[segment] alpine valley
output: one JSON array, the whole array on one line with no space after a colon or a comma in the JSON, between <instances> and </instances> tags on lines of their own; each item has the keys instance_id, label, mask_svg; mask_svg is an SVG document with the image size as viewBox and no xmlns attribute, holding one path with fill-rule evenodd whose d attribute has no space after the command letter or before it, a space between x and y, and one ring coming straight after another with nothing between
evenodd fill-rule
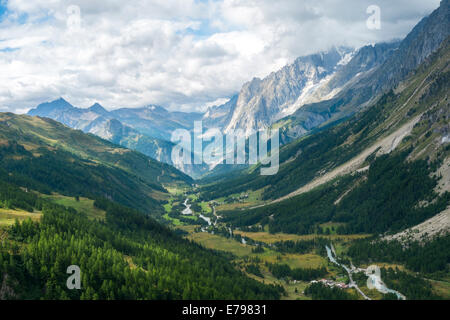
<instances>
[{"instance_id":1,"label":"alpine valley","mask_svg":"<svg viewBox=\"0 0 450 320\"><path fill-rule=\"evenodd\" d=\"M203 113L172 112L157 104L134 108L111 109L96 103L85 109L74 106L62 98L36 106L25 115L0 112L0 299L236 299L411 300L450 299L450 0L442 0L439 8L420 21L403 40L364 46L360 48L332 47L326 51L298 58L292 63L262 79L253 78L224 104L210 107ZM252 131L270 128L280 130L279 173L269 176L259 174L264 164L232 166L221 163L214 165L173 163L171 133L178 129L194 130L195 121L202 121L204 129L217 128L223 133L244 132L248 137ZM67 268L76 264L82 271L81 290L71 290L66 287ZM200 313L190 307L187 313ZM216 312L205 307L204 313Z\"/></svg>"}]
</instances>

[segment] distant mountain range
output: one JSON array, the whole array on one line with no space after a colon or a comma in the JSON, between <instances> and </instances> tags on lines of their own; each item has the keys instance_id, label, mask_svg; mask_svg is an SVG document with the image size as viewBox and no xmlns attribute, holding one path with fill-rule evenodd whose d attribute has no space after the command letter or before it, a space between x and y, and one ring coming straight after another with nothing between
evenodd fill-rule
<instances>
[{"instance_id":1,"label":"distant mountain range","mask_svg":"<svg viewBox=\"0 0 450 320\"><path fill-rule=\"evenodd\" d=\"M278 120L293 113L306 102L316 99L313 94L346 64L350 61L354 53L351 48L333 48L329 51L298 58L293 64L285 66L281 70L272 73L264 79L255 78L243 86L239 94L227 104L229 114L223 114L227 119L223 124L223 131L228 132L241 128L247 135L252 130L264 128ZM217 109L223 109L224 105L215 109L211 109L205 117L210 118L215 115Z\"/></svg>"},{"instance_id":2,"label":"distant mountain range","mask_svg":"<svg viewBox=\"0 0 450 320\"><path fill-rule=\"evenodd\" d=\"M61 97L60 99L40 104L36 108L29 111L28 115L51 118L72 128L81 130L87 133L91 133L112 142L143 153L161 162L172 164L171 153L173 145L170 141L171 133L177 129L183 129L192 130L194 121L202 119L202 114L196 113L170 112L160 106L150 105L145 107L132 109L125 108L109 111L97 103L86 109L75 107ZM192 166L179 164L178 168L193 176L197 175Z\"/></svg>"},{"instance_id":3,"label":"distant mountain range","mask_svg":"<svg viewBox=\"0 0 450 320\"><path fill-rule=\"evenodd\" d=\"M344 96L364 78L369 76L388 59L399 46L399 41L366 46L355 51L349 48L333 48L329 51L298 58L293 64L289 65L261 80L256 78L244 85L239 94L223 105L211 108L205 114L204 118L210 126L214 125L221 127L226 133L241 129L247 134L254 130L267 128L278 122L282 124L291 116L298 112L303 116L305 121L290 129L292 137L298 137L307 133L327 120L329 118L314 112L316 107L320 111L322 102L330 101L343 94ZM306 106L311 112L301 112ZM353 107L350 112L354 111Z\"/></svg>"},{"instance_id":4,"label":"distant mountain range","mask_svg":"<svg viewBox=\"0 0 450 320\"><path fill-rule=\"evenodd\" d=\"M115 133L106 130L108 121L114 119L120 121L122 124L154 138L162 140L170 140L171 134L175 129L183 128L190 130L193 126L193 121L202 119L202 114L198 113L170 112L162 107L154 105L150 105L139 108L124 108L108 111L104 107L97 103L86 109L75 107L62 98L55 101L43 103L31 110L28 114L38 116L51 118L73 128L95 133L108 139Z\"/></svg>"},{"instance_id":5,"label":"distant mountain range","mask_svg":"<svg viewBox=\"0 0 450 320\"><path fill-rule=\"evenodd\" d=\"M170 112L161 106L151 105L140 108L125 108L109 111L97 103L86 109L76 108L63 99L41 104L27 114L35 116L48 117L74 128L97 135L110 141L141 152L155 159L175 166L184 172L198 178L213 168L203 165L186 165L171 162L171 152L173 145L170 140L171 133L176 129L192 130L194 121L202 120L204 128L219 128L225 133L241 130L248 135L253 130L274 126L281 129L283 143L288 143L319 128L347 118L363 109L378 99L380 95L400 82L432 53L437 50L442 42L450 33L449 1L442 1L441 6L417 25L404 40L365 46L357 50L345 47L333 48L327 51L299 58L292 63L262 79L255 78L243 85L242 89L225 104L208 108L205 113Z\"/></svg>"},{"instance_id":6,"label":"distant mountain range","mask_svg":"<svg viewBox=\"0 0 450 320\"><path fill-rule=\"evenodd\" d=\"M241 128L247 134L254 129L268 127L276 121L293 113L305 103L325 99L336 92L336 87L353 79L355 74L375 63L374 61L364 61L354 62L352 58L355 54L354 50L347 48L334 48L329 51L299 58L293 63L261 80L256 78L244 85L240 93L223 105L209 108L205 113L170 112L161 106L151 105L140 108L125 108L109 111L97 103L86 109L75 107L62 98L51 102L42 103L27 113L32 116L48 117L75 129L94 134L110 141L141 152L157 160L173 165L194 177L199 177L210 169L203 165L186 165L171 162L171 152L173 145L170 141L171 133L177 129L193 130L194 121L202 121L204 128L219 128L225 133ZM359 62L359 66L349 70L345 69L346 75L341 70L351 61L353 66ZM379 46L387 51L394 45Z\"/></svg>"},{"instance_id":7,"label":"distant mountain range","mask_svg":"<svg viewBox=\"0 0 450 320\"><path fill-rule=\"evenodd\" d=\"M169 165L158 162L140 153L111 143L91 134L86 134L78 130L74 130L56 121L46 118L39 118L9 113L0 113L0 158L1 166L0 175L6 175L10 181L44 193L52 191L68 192L72 195L79 195L95 197L104 197L132 207L137 207L146 212L155 212L160 209L160 201L168 196L163 184L174 184L189 185L193 182L190 177ZM80 180L77 184L71 180Z\"/></svg>"},{"instance_id":8,"label":"distant mountain range","mask_svg":"<svg viewBox=\"0 0 450 320\"><path fill-rule=\"evenodd\" d=\"M445 0L431 15L422 19L413 29L404 40L365 46L356 51L346 48L333 48L329 51L298 58L293 64L289 65L261 80L256 78L244 85L239 94L223 105L210 108L203 118L211 125L215 124L226 132L241 129L248 133L251 130L262 129L275 124L284 132L284 143L309 133L315 128L348 117L361 110L374 101L384 92L396 85L415 69L432 53L437 50L442 42L448 37L450 28L449 1Z\"/></svg>"}]
</instances>

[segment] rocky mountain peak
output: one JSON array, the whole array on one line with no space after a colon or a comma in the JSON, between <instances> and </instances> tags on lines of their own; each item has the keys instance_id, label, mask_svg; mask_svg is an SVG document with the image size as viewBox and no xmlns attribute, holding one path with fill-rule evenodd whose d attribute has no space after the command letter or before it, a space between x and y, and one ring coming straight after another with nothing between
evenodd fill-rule
<instances>
[{"instance_id":1,"label":"rocky mountain peak","mask_svg":"<svg viewBox=\"0 0 450 320\"><path fill-rule=\"evenodd\" d=\"M29 112L30 115L39 115L44 117L49 115L51 113L57 111L68 111L76 108L71 105L71 104L64 99L65 98L60 97L59 99L49 102L47 102L40 104L34 109Z\"/></svg>"},{"instance_id":2,"label":"rocky mountain peak","mask_svg":"<svg viewBox=\"0 0 450 320\"><path fill-rule=\"evenodd\" d=\"M349 54L351 55L354 50L344 47L337 48L333 46L330 50L298 58L291 64L284 67L280 70L272 73L264 79L255 78L251 81L246 83L242 88L237 99L235 108L233 108L233 114L229 122L225 128L225 132L231 132L237 129L243 129L247 134L252 130L264 128L268 126L275 121L296 111L300 105L295 105L298 99L305 95L322 81L334 73L349 61Z\"/></svg>"},{"instance_id":3,"label":"rocky mountain peak","mask_svg":"<svg viewBox=\"0 0 450 320\"><path fill-rule=\"evenodd\" d=\"M88 110L91 111L100 115L107 115L109 112L102 106L98 103L96 103L90 107L89 108Z\"/></svg>"}]
</instances>

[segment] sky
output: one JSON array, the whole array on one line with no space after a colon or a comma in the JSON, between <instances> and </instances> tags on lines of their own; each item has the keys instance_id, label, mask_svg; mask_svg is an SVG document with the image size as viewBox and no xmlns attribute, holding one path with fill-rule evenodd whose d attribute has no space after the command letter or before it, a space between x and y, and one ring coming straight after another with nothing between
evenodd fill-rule
<instances>
[{"instance_id":1,"label":"sky","mask_svg":"<svg viewBox=\"0 0 450 320\"><path fill-rule=\"evenodd\" d=\"M364 45L403 38L419 20L430 13L439 6L439 0L341 0L152 0L143 1L103 0L72 0L68 1L48 0L0 0L0 112L24 113L41 103L63 97L74 105L84 108L98 102L108 109L124 107L137 107L154 104L178 111L203 111L209 106L220 104L239 91L243 84L255 77L262 78L288 64L298 57L342 45L358 48ZM380 8L380 29L368 28L367 21L372 14L366 10L373 4Z\"/></svg>"}]
</instances>

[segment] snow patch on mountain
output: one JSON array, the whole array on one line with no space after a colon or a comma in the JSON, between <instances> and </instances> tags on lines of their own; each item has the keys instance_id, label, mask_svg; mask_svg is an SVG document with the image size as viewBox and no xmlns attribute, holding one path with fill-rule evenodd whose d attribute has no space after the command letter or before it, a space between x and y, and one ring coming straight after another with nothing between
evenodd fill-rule
<instances>
[{"instance_id":1,"label":"snow patch on mountain","mask_svg":"<svg viewBox=\"0 0 450 320\"><path fill-rule=\"evenodd\" d=\"M308 99L317 89L326 84L333 75L352 59L355 50L348 48L342 47L340 48L333 48L327 51L299 58L292 64L287 66L263 79L255 78L244 85L240 92L231 118L224 128L226 134L241 128L248 135L254 130L258 130L266 128L276 121L295 112L304 104L314 100Z\"/></svg>"}]
</instances>

